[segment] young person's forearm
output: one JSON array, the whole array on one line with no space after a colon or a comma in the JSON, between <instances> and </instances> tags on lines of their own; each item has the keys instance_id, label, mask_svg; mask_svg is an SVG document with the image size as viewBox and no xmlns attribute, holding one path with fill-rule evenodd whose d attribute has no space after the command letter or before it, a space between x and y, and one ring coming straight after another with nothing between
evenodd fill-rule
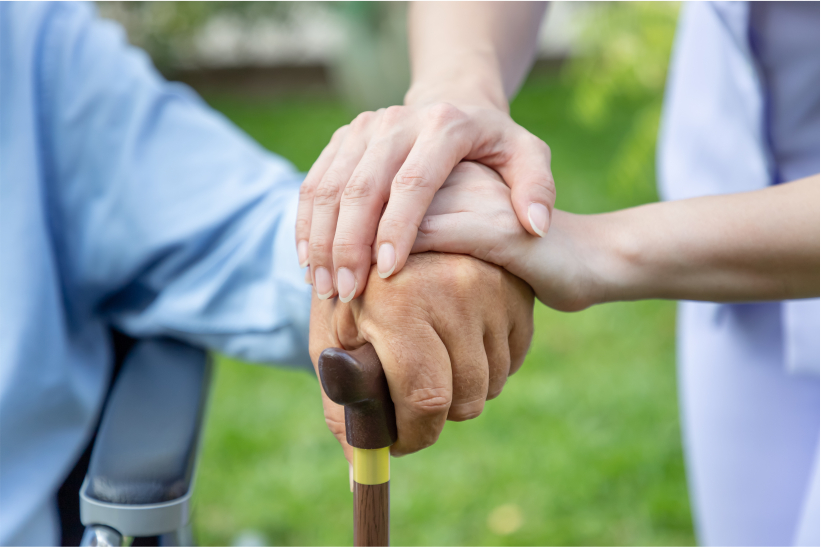
<instances>
[{"instance_id":1,"label":"young person's forearm","mask_svg":"<svg viewBox=\"0 0 821 547\"><path fill-rule=\"evenodd\" d=\"M518 2L413 2L409 9L409 31L412 77L412 85L406 96L406 104L443 100L479 106L492 106L507 111L507 101L517 91L529 69L536 51L538 31L546 3Z\"/></svg>"},{"instance_id":2,"label":"young person's forearm","mask_svg":"<svg viewBox=\"0 0 821 547\"><path fill-rule=\"evenodd\" d=\"M597 216L603 243L609 247L609 259L601 262L605 271L596 272L602 286L601 301L659 298L727 302L805 298L819 296L819 175L804 179L753 192L700 198L655 204Z\"/></svg>"}]
</instances>

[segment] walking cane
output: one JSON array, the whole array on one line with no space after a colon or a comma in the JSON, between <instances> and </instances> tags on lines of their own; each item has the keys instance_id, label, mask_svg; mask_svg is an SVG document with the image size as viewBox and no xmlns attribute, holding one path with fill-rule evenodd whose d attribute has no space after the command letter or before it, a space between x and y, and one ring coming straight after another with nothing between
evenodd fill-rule
<instances>
[{"instance_id":1,"label":"walking cane","mask_svg":"<svg viewBox=\"0 0 821 547\"><path fill-rule=\"evenodd\" d=\"M332 401L345 407L345 417L347 441L353 448L354 498L354 546L387 546L389 542L389 448L397 439L395 412L381 363L372 345L367 345L351 351L328 347L319 357L319 375L325 392Z\"/></svg>"}]
</instances>

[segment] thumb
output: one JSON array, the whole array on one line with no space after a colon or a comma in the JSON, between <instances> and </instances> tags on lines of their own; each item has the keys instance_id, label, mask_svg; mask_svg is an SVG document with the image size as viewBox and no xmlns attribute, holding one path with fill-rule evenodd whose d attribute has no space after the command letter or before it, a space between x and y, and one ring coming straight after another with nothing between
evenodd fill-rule
<instances>
[{"instance_id":1,"label":"thumb","mask_svg":"<svg viewBox=\"0 0 821 547\"><path fill-rule=\"evenodd\" d=\"M495 167L511 190L511 199L513 208L520 223L530 234L542 237L547 233L553 213L556 195L555 185L550 166L551 152L548 144L522 129L525 134L520 137L513 153L505 163Z\"/></svg>"}]
</instances>

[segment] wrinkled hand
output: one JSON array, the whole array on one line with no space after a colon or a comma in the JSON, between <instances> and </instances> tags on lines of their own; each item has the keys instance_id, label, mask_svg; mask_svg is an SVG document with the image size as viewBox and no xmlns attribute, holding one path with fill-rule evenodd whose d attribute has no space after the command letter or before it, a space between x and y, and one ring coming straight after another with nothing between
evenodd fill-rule
<instances>
[{"instance_id":1,"label":"wrinkled hand","mask_svg":"<svg viewBox=\"0 0 821 547\"><path fill-rule=\"evenodd\" d=\"M466 254L503 267L529 284L544 304L560 311L577 311L605 300L602 287L594 271L611 271L618 266L608 261L606 249L615 245L609 240L611 232L604 215L576 215L555 209L550 232L543 238L534 238L522 228L511 205L510 190L495 171L477 163L464 161L455 168L435 197L422 222L412 252L434 251Z\"/></svg>"},{"instance_id":2,"label":"wrinkled hand","mask_svg":"<svg viewBox=\"0 0 821 547\"><path fill-rule=\"evenodd\" d=\"M500 268L466 256L427 253L411 256L401 274L382 280L373 267L367 292L359 299L347 304L335 299L321 301L314 296L311 313L310 352L315 368L320 352L329 347L355 349L370 341L381 359L396 410L398 439L391 449L393 456L412 453L435 443L447 419L459 421L478 417L487 401L499 395L508 376L521 367L533 333L533 293L525 283ZM347 459L351 462L352 452L345 438L344 408L330 401L323 391L323 406L328 427L342 445Z\"/></svg>"},{"instance_id":3,"label":"wrinkled hand","mask_svg":"<svg viewBox=\"0 0 821 547\"><path fill-rule=\"evenodd\" d=\"M400 106L360 114L352 123L339 129L310 170L301 188L296 229L296 243L301 266L310 265L311 278L320 300L338 294L345 303L362 294L370 277L371 264L375 261L382 278L402 271L416 236L418 227L434 195L454 167L463 159L479 161L498 171L511 188L515 214L526 231L541 236L547 231L555 198L555 189L550 167L550 149L545 143L514 122L507 113L489 106L456 106L442 101Z\"/></svg>"}]
</instances>

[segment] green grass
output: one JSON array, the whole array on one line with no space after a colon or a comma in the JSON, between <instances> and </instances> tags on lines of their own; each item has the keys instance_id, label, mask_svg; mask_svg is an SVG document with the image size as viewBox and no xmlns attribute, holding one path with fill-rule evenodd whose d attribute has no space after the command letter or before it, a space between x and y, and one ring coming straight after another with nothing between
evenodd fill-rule
<instances>
[{"instance_id":1,"label":"green grass","mask_svg":"<svg viewBox=\"0 0 821 547\"><path fill-rule=\"evenodd\" d=\"M536 304L536 334L526 363L478 419L464 423L448 423L438 444L422 452L392 461L392 541L397 545L693 544L693 538L680 443L674 368L674 303L651 301L604 305L576 314L562 314ZM317 382L311 373L249 365L221 358L217 369L200 465L195 507L196 531L202 544L229 544L244 528L260 531L271 544L319 545L352 543L351 506L346 461L324 424ZM608 172L641 105L623 103L597 128L585 128L570 113L571 89L553 76L532 76L512 108L513 117L552 146L559 207L578 212L597 212L655 199L652 177L638 181L628 192L609 183ZM349 121L351 114L333 98L295 97L264 103L229 97L207 97L211 103L260 142L307 170L337 126Z\"/></svg>"}]
</instances>

